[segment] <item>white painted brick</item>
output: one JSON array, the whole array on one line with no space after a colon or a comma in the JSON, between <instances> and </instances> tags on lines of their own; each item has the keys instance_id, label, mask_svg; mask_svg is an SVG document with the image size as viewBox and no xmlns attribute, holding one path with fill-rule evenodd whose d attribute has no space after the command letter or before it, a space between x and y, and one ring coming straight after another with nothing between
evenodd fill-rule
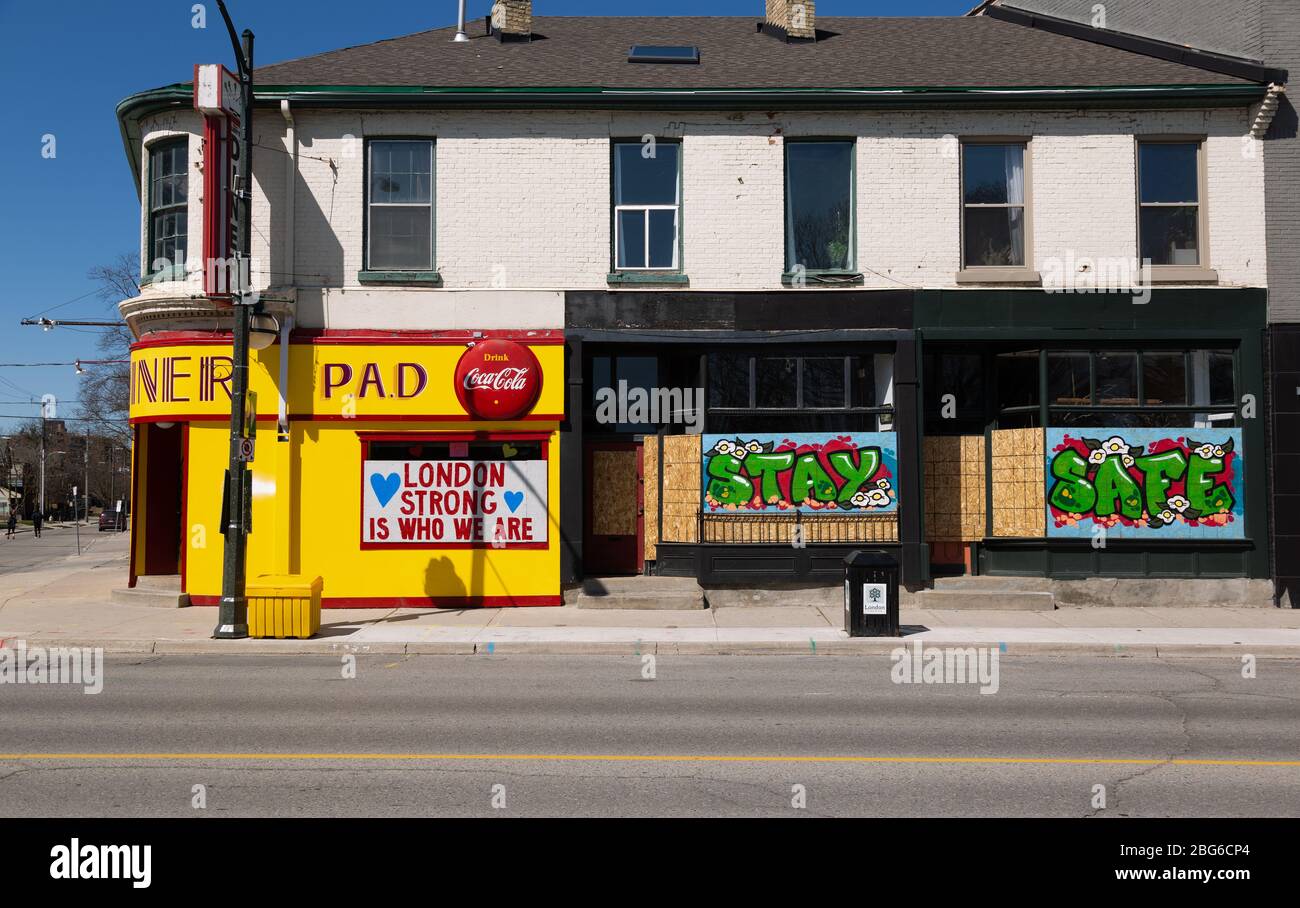
<instances>
[{"instance_id":1,"label":"white painted brick","mask_svg":"<svg viewBox=\"0 0 1300 908\"><path fill-rule=\"evenodd\" d=\"M554 290L605 288L610 264L610 139L655 135L682 139L684 264L693 289L778 289L783 268L783 155L786 136L857 136L857 250L866 288L953 288L960 263L960 166L954 136L1012 135L1032 136L1033 261L1040 270L1052 257L1131 258L1137 254L1135 134L1206 134L1210 263L1225 286L1266 286L1263 150L1243 152L1248 112L1243 108L1207 111L937 111L738 113L734 112L294 111L300 144L293 261L283 245L285 125L277 112L258 113L255 160L254 251L263 285L320 288L316 298L357 291L363 260L364 158L360 139L387 136L436 137L436 262L447 288ZM200 158L198 117L182 112L143 131L145 142L180 130L191 135L192 163ZM193 254L199 244L200 177L192 170L190 234ZM427 326L438 326L437 291L392 289L429 296ZM387 325L385 308L374 308L374 325ZM404 325L414 318L411 307L398 307ZM313 307L323 320L330 307Z\"/></svg>"}]
</instances>

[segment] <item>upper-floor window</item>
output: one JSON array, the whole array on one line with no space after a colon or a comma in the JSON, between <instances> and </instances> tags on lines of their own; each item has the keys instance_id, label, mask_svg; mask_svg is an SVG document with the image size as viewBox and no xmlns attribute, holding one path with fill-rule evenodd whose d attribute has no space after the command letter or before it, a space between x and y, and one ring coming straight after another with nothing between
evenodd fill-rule
<instances>
[{"instance_id":1,"label":"upper-floor window","mask_svg":"<svg viewBox=\"0 0 1300 908\"><path fill-rule=\"evenodd\" d=\"M1201 195L1203 167L1203 146L1199 141L1142 140L1138 145L1139 215L1140 257L1151 261L1152 266L1198 266L1202 264L1203 229Z\"/></svg>"},{"instance_id":2,"label":"upper-floor window","mask_svg":"<svg viewBox=\"0 0 1300 908\"><path fill-rule=\"evenodd\" d=\"M964 142L962 149L962 188L963 210L962 228L963 268L1026 268L1028 220L1027 143Z\"/></svg>"},{"instance_id":3,"label":"upper-floor window","mask_svg":"<svg viewBox=\"0 0 1300 908\"><path fill-rule=\"evenodd\" d=\"M613 218L614 222L615 270L680 270L681 146L676 142L657 141L652 143L630 142L614 142Z\"/></svg>"},{"instance_id":4,"label":"upper-floor window","mask_svg":"<svg viewBox=\"0 0 1300 908\"><path fill-rule=\"evenodd\" d=\"M188 221L188 137L155 143L149 147L148 218L148 253L147 274L154 275L173 269L183 269L187 257Z\"/></svg>"},{"instance_id":5,"label":"upper-floor window","mask_svg":"<svg viewBox=\"0 0 1300 908\"><path fill-rule=\"evenodd\" d=\"M433 237L433 141L428 139L406 140L384 140L369 141L368 167L366 268L373 271L432 271L434 260Z\"/></svg>"},{"instance_id":6,"label":"upper-floor window","mask_svg":"<svg viewBox=\"0 0 1300 908\"><path fill-rule=\"evenodd\" d=\"M791 141L785 143L785 222L786 272L792 272L800 266L811 272L853 272L855 267L854 143L850 141Z\"/></svg>"}]
</instances>

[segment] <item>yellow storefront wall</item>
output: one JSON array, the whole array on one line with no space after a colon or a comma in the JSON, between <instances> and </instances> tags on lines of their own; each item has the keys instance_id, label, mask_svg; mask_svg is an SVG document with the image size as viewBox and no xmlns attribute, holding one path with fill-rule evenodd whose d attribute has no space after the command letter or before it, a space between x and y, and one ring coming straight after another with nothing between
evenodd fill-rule
<instances>
[{"instance_id":1,"label":"yellow storefront wall","mask_svg":"<svg viewBox=\"0 0 1300 908\"><path fill-rule=\"evenodd\" d=\"M559 436L554 423L474 423L474 431L549 431L547 549L440 548L416 549L362 549L360 545L362 494L362 449L357 432L411 432L410 423L376 422L341 424L336 422L294 423L288 442L277 442L274 424L259 428L253 474L253 531L248 538L248 575L287 573L324 577L324 600L408 599L453 605L462 599L488 599L487 604L511 604L502 599L521 599L520 604L543 604L532 599L559 595ZM218 423L194 423L190 425L187 506L188 538L186 592L202 601L221 595L222 541L219 531L223 476L226 464L229 427ZM465 423L420 424L418 434L466 431Z\"/></svg>"},{"instance_id":2,"label":"yellow storefront wall","mask_svg":"<svg viewBox=\"0 0 1300 908\"><path fill-rule=\"evenodd\" d=\"M248 578L264 574L322 576L325 605L555 605L560 603L560 472L558 420L537 417L564 413L563 348L557 344L531 347L545 376L533 419L504 422L471 421L456 399L452 376L464 345L357 346L292 344L288 408L291 419L287 441L278 440L274 415L278 407L278 347L260 353L250 372L258 413L253 480L252 531L248 538ZM547 545L543 548L361 547L363 489L361 432L435 439L439 433L473 433L543 433L547 438ZM229 399L218 386L213 401L209 364L196 365L201 359L229 355L226 346L150 347L133 352L133 419L157 420L169 416L188 423L185 499L185 590L197 604L213 604L220 597L223 551L220 516L229 441ZM342 383L345 370L333 368L331 397L325 398L324 375L329 364L347 364L353 371L351 383ZM427 371L427 384L417 394L418 372L408 367L398 379L402 363L416 363ZM380 374L385 396L379 397L373 376ZM148 473L142 476L140 496L147 495ZM371 380L361 386L366 367Z\"/></svg>"}]
</instances>

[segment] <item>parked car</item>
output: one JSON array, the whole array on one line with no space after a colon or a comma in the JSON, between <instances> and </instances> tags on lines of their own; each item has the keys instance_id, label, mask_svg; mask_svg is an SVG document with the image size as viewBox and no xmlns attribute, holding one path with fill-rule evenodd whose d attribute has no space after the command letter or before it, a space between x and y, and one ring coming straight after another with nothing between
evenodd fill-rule
<instances>
[{"instance_id":1,"label":"parked car","mask_svg":"<svg viewBox=\"0 0 1300 908\"><path fill-rule=\"evenodd\" d=\"M104 510L100 515L98 528L100 532L107 531L125 531L127 528L127 516L125 510Z\"/></svg>"}]
</instances>

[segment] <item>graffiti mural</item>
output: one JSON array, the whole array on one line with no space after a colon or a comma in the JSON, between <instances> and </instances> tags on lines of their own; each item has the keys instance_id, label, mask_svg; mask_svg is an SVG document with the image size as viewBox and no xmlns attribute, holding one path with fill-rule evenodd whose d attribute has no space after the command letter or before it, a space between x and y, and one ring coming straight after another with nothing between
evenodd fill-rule
<instances>
[{"instance_id":1,"label":"graffiti mural","mask_svg":"<svg viewBox=\"0 0 1300 908\"><path fill-rule=\"evenodd\" d=\"M703 507L706 514L746 514L758 511L828 511L866 514L895 512L898 507L896 442L894 433L866 433L858 434L822 434L702 435Z\"/></svg>"},{"instance_id":2,"label":"graffiti mural","mask_svg":"<svg viewBox=\"0 0 1300 908\"><path fill-rule=\"evenodd\" d=\"M1120 538L1244 538L1244 464L1240 429L1046 429L1046 482L1049 537L1085 537L1093 535L1097 526L1104 526L1108 535Z\"/></svg>"}]
</instances>

